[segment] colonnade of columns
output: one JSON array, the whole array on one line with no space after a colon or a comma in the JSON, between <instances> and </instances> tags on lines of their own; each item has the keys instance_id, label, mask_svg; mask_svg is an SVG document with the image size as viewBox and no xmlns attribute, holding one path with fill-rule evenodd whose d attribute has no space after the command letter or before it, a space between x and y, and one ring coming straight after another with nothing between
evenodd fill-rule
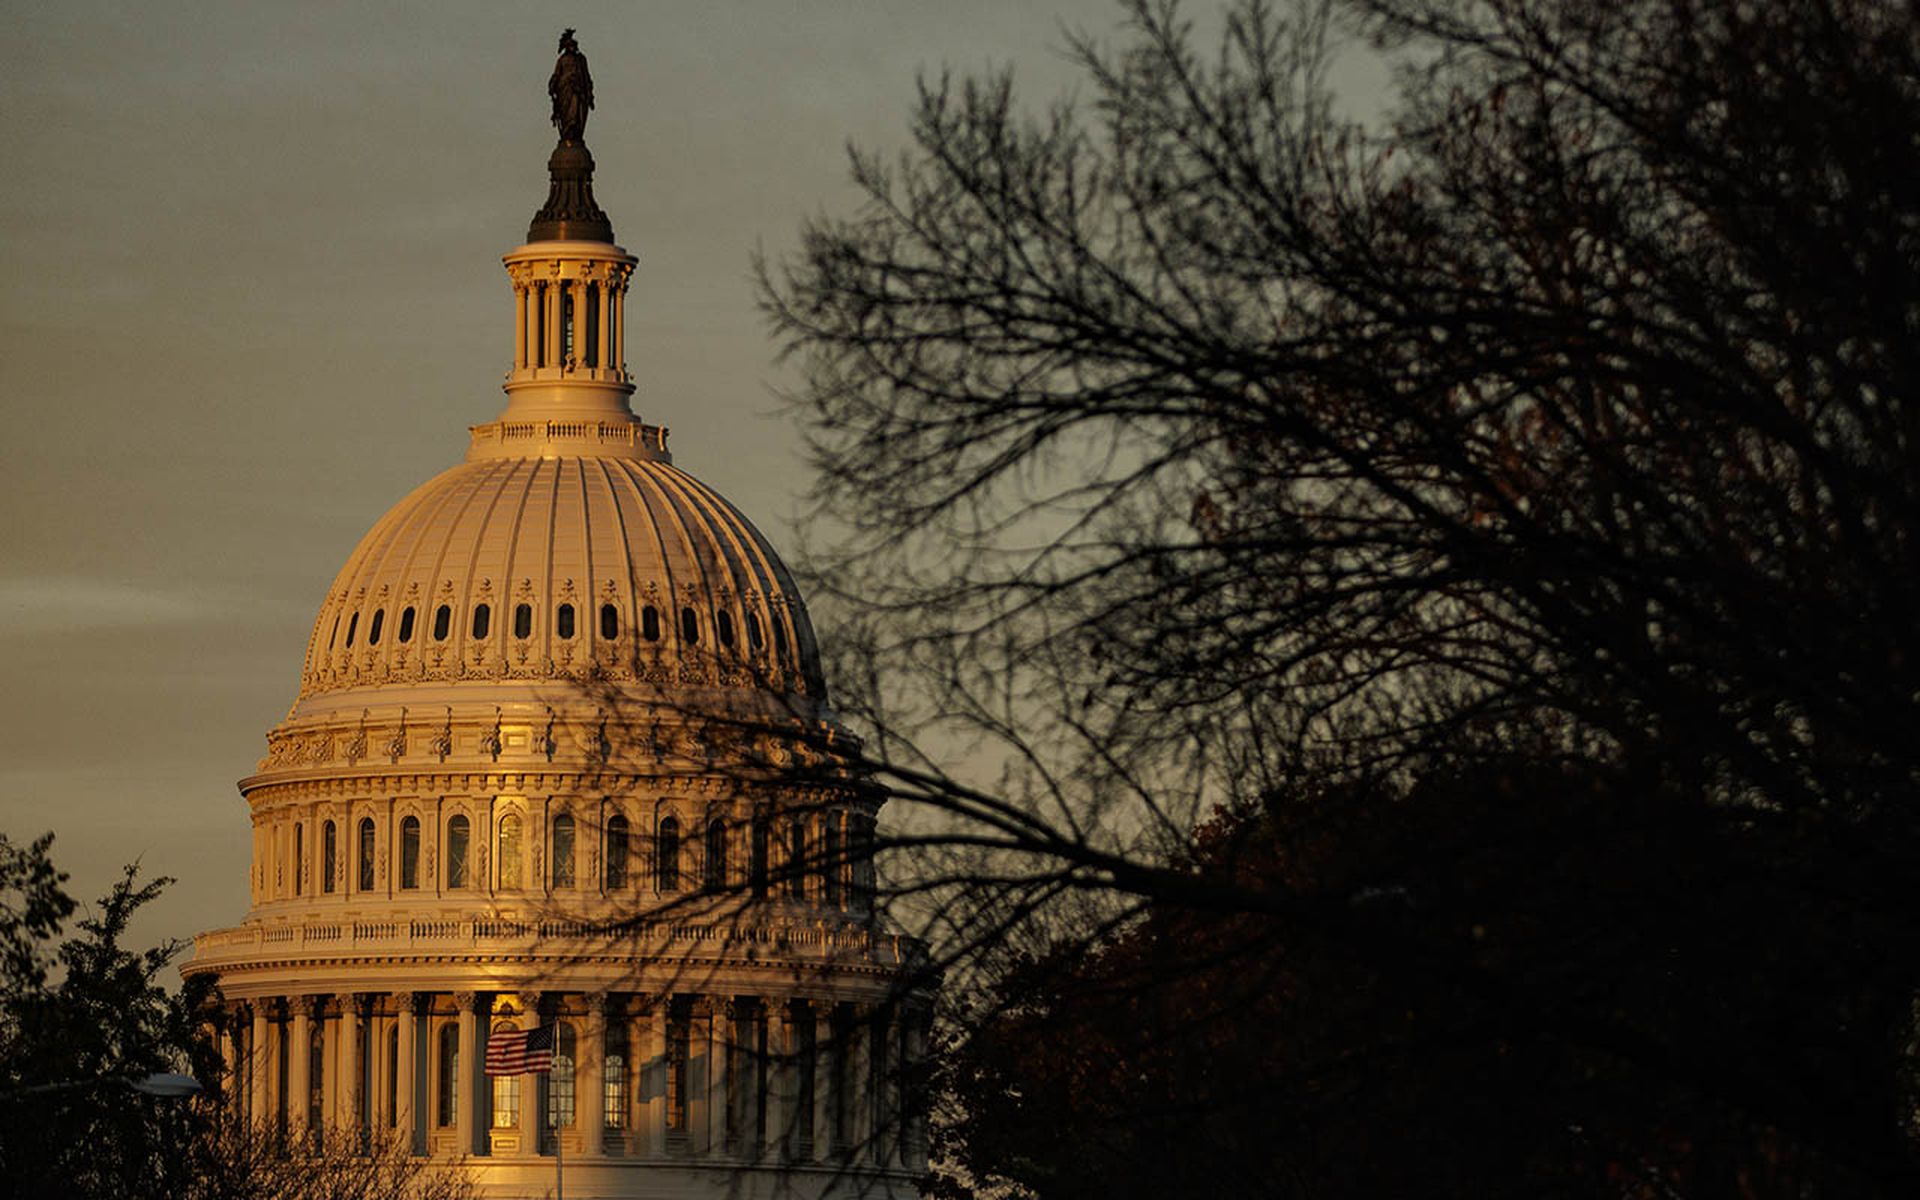
<instances>
[{"instance_id":1,"label":"colonnade of columns","mask_svg":"<svg viewBox=\"0 0 1920 1200\"><path fill-rule=\"evenodd\" d=\"M297 1145L319 1129L389 1136L415 1154L520 1156L552 1153L557 1138L567 1158L723 1159L731 1163L817 1163L918 1171L925 1162L924 1106L915 1081L925 1057L928 1015L924 1006L863 1006L808 998L701 994L414 992L349 992L259 998L233 1006L222 1034L232 1106L245 1120L279 1130ZM557 1028L555 1070L546 1076L486 1077L483 1068L487 1034L510 1023L521 1030L552 1023Z\"/></svg>"},{"instance_id":2,"label":"colonnade of columns","mask_svg":"<svg viewBox=\"0 0 1920 1200\"><path fill-rule=\"evenodd\" d=\"M515 371L560 367L598 372L624 373L624 325L625 273L611 270L605 278L571 277L515 280Z\"/></svg>"}]
</instances>

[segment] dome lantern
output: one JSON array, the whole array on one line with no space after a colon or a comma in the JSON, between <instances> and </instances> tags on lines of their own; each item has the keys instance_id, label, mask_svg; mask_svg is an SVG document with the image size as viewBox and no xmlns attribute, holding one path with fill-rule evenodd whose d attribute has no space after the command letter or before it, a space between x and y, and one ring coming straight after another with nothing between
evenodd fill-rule
<instances>
[{"instance_id":1,"label":"dome lantern","mask_svg":"<svg viewBox=\"0 0 1920 1200\"><path fill-rule=\"evenodd\" d=\"M625 361L624 310L627 287L638 260L614 242L611 223L595 201L592 186L594 161L583 139L586 114L593 107L592 83L585 59L568 30L548 89L559 140L549 159L549 196L530 224L527 243L503 256L514 294L514 362L503 383L509 405L494 424L474 427L470 458L549 456L558 453L607 453L665 458L665 431L638 423L628 404L635 387Z\"/></svg>"}]
</instances>

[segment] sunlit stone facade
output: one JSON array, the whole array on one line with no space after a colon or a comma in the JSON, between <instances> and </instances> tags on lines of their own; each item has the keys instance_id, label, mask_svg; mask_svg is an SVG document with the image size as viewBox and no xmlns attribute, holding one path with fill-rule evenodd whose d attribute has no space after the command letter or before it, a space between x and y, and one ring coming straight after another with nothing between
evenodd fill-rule
<instances>
[{"instance_id":1,"label":"sunlit stone facade","mask_svg":"<svg viewBox=\"0 0 1920 1200\"><path fill-rule=\"evenodd\" d=\"M252 818L251 910L242 925L198 936L188 972L219 974L233 1108L296 1148L317 1124L382 1132L421 1154L463 1158L488 1196L546 1196L561 1151L568 1197L909 1194L925 1153L907 1068L924 1056L928 995L907 987L916 949L872 913L868 847L880 801L847 766L850 741L828 708L813 632L791 576L762 535L724 499L672 464L665 431L631 414L623 315L635 263L593 205L585 144L563 142L550 164L554 190L527 243L504 257L513 292L506 410L472 429L465 461L422 485L373 526L335 578L316 620L293 710L268 735L268 754L240 785ZM547 1079L494 1080L480 1070L490 1029L558 1022L560 1061Z\"/></svg>"}]
</instances>

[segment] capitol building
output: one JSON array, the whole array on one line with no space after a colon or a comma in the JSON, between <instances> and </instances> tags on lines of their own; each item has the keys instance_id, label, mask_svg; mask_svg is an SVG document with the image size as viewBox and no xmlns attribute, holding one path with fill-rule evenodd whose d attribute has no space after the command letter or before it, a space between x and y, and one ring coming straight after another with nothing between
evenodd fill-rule
<instances>
[{"instance_id":1,"label":"capitol building","mask_svg":"<svg viewBox=\"0 0 1920 1200\"><path fill-rule=\"evenodd\" d=\"M869 849L881 799L856 770L857 746L830 709L813 630L791 575L762 533L725 499L674 464L666 429L634 416L623 319L635 265L596 202L583 129L592 94L584 59L566 38L552 91L561 138L549 162L550 190L522 245L503 256L514 302L500 340L512 357L503 412L471 429L465 460L425 482L376 521L335 576L314 623L292 710L267 735L267 754L240 784L253 828L248 915L240 925L199 935L187 974L216 973L225 999L220 1032L235 1113L300 1145L322 1127L391 1139L420 1156L462 1161L484 1197L548 1196L561 1156L567 1197L913 1195L926 1155L912 1068L925 1057L930 1005L919 946L876 913ZM550 1024L558 1031L551 1074L492 1078L481 1069L490 1032Z\"/></svg>"}]
</instances>

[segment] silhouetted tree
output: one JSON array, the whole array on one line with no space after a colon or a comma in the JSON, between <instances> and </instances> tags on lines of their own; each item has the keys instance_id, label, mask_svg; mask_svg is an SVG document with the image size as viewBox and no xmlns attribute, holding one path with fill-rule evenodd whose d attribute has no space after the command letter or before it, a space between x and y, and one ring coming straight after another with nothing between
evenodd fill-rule
<instances>
[{"instance_id":1,"label":"silhouetted tree","mask_svg":"<svg viewBox=\"0 0 1920 1200\"><path fill-rule=\"evenodd\" d=\"M19 846L0 833L0 1195L23 1197L163 1198L173 1200L466 1200L473 1187L445 1164L415 1158L393 1139L328 1132L318 1145L293 1152L274 1130L246 1128L223 1103L223 1067L212 1037L215 982L202 974L169 991L164 978L183 946L171 940L140 951L122 945L131 918L173 881L163 876L143 882L131 865L103 899L79 919L77 933L62 937L77 907L51 857L51 833ZM194 1098L151 1097L126 1085L160 1071L192 1074L204 1090Z\"/></svg>"},{"instance_id":2,"label":"silhouetted tree","mask_svg":"<svg viewBox=\"0 0 1920 1200\"><path fill-rule=\"evenodd\" d=\"M1359 966L1479 1013L1477 1049L1451 1066L1473 1079L1499 1047L1540 1039L1567 1070L1589 1069L1573 1043L1605 1049L1608 1102L1551 1111L1560 1142L1514 1136L1550 1160L1645 1165L1648 1192L1912 1190L1914 933L1916 637L1920 315L1920 30L1909 5L1840 0L1702 4L1691 0L1369 0L1232 7L1216 55L1202 55L1174 6L1135 0L1118 44L1074 39L1088 95L1029 117L1005 78L927 84L904 156L854 155L861 211L808 226L801 252L765 289L770 314L807 378L799 395L825 513L846 537L814 563L813 598L840 608L842 704L866 723L874 778L922 810L896 827L889 879L922 907L964 1014L983 1030L1035 962L1128 953L1157 925L1196 919L1225 937L1249 918L1272 946L1327 946L1335 929ZM1617 927L1636 987L1622 994L1583 921L1544 920L1531 973L1480 972L1471 944L1423 945L1351 918L1363 885L1426 914L1447 862L1385 859L1348 875L1344 905L1283 875L1201 870L1200 833L1215 815L1287 846L1356 797L1385 829L1435 831L1422 804L1496 777L1503 885L1482 898L1482 929L1568 908L1556 866L1572 854L1579 880L1643 880L1664 917ZM1393 103L1378 119L1341 108L1328 83L1355 55L1358 35L1393 69ZM1398 842L1346 832L1358 854ZM1549 991L1611 1003L1542 1006Z\"/></svg>"}]
</instances>

